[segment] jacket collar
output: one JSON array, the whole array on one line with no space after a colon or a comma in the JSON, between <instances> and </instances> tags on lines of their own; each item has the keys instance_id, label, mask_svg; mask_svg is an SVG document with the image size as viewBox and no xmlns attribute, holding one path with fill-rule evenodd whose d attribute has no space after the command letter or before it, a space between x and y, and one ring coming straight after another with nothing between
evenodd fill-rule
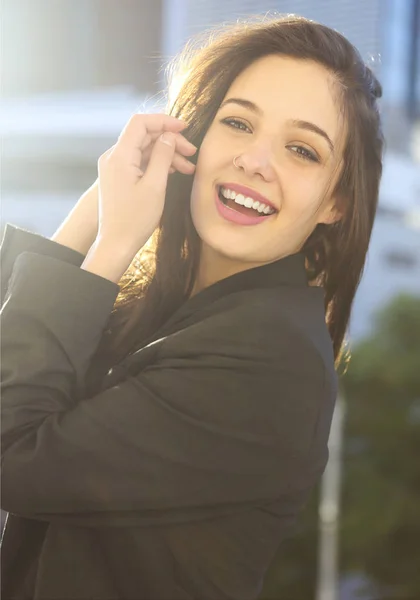
<instances>
[{"instance_id":1,"label":"jacket collar","mask_svg":"<svg viewBox=\"0 0 420 600\"><path fill-rule=\"evenodd\" d=\"M305 265L305 256L301 253L296 253L268 264L248 269L225 278L205 288L184 302L160 328L147 340L142 344L142 349L159 339L172 333L178 329L181 323L185 327L190 321L194 321L196 312L201 309L212 306L215 301L232 293L257 289L267 289L282 286L307 287L308 283ZM117 373L119 369L127 369L132 364L136 364L139 349L124 359L120 365L114 366L112 370Z\"/></svg>"},{"instance_id":2,"label":"jacket collar","mask_svg":"<svg viewBox=\"0 0 420 600\"><path fill-rule=\"evenodd\" d=\"M271 288L284 285L299 286L308 286L308 281L305 266L305 257L303 253L296 253L282 258L270 263L245 270L227 277L205 288L185 302L190 307L198 308L204 304L211 303L223 296L235 292L261 288Z\"/></svg>"},{"instance_id":3,"label":"jacket collar","mask_svg":"<svg viewBox=\"0 0 420 600\"><path fill-rule=\"evenodd\" d=\"M305 266L305 257L303 253L296 253L267 264L251 268L227 277L205 288L184 302L162 327L165 331L175 323L198 310L211 305L219 299L232 293L249 290L274 288L280 286L309 286Z\"/></svg>"}]
</instances>

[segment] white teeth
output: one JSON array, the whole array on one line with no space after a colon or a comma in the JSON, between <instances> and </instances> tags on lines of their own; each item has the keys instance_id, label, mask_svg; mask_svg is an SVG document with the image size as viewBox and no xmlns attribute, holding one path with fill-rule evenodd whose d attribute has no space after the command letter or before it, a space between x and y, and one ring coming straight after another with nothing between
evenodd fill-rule
<instances>
[{"instance_id":1,"label":"white teeth","mask_svg":"<svg viewBox=\"0 0 420 600\"><path fill-rule=\"evenodd\" d=\"M266 215L274 213L275 211L272 207L258 201L256 201L249 197L246 197L242 194L238 194L232 190L227 188L221 187L221 192L224 197L228 199L234 200L235 202L248 208L252 208L260 213L266 214Z\"/></svg>"}]
</instances>

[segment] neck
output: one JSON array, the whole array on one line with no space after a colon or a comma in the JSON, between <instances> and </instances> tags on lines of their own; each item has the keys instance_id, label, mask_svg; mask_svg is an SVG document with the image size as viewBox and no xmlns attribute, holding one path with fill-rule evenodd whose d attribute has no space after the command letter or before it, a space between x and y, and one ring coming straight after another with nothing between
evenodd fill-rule
<instances>
[{"instance_id":1,"label":"neck","mask_svg":"<svg viewBox=\"0 0 420 600\"><path fill-rule=\"evenodd\" d=\"M202 290L219 281L237 273L260 265L260 263L254 263L236 260L219 253L202 242L200 257L200 261L197 274L191 295L191 297Z\"/></svg>"}]
</instances>

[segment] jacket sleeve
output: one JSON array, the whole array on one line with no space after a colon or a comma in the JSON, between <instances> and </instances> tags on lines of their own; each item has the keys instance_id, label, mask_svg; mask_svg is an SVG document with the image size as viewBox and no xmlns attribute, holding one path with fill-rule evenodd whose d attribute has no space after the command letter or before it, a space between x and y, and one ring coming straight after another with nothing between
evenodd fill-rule
<instances>
[{"instance_id":1,"label":"jacket sleeve","mask_svg":"<svg viewBox=\"0 0 420 600\"><path fill-rule=\"evenodd\" d=\"M83 263L84 257L81 253L42 236L7 223L5 228L0 250L1 303L2 307L16 258L23 252L27 251L55 257L63 261L79 266Z\"/></svg>"},{"instance_id":2,"label":"jacket sleeve","mask_svg":"<svg viewBox=\"0 0 420 600\"><path fill-rule=\"evenodd\" d=\"M317 355L287 323L273 323L262 305L240 307L215 314L159 342L160 349L153 363L134 375L90 398L76 401L76 391L95 350L118 292L118 285L49 256L23 252L16 260L8 296L2 312L3 346L2 383L2 508L22 516L50 520L69 520L75 523L108 526L114 519L148 515L162 520L209 507L246 507L255 502L271 500L310 489L325 465L326 456L313 451L319 419L324 409L324 372ZM270 335L274 328L279 335Z\"/></svg>"}]
</instances>

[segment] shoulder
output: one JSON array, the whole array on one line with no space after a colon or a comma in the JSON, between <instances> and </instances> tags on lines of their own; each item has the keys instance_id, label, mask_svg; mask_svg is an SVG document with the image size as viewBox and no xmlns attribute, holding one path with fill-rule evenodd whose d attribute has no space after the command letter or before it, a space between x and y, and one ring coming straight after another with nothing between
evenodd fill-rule
<instances>
[{"instance_id":1,"label":"shoulder","mask_svg":"<svg viewBox=\"0 0 420 600\"><path fill-rule=\"evenodd\" d=\"M302 286L293 288L280 286L276 288L251 290L231 294L197 312L189 321L188 325L166 340L169 346L182 346L188 353L243 357L257 361L264 361L267 366L282 367L294 370L304 370L318 376L323 376L325 364L333 360L331 343L325 323L322 290Z\"/></svg>"},{"instance_id":2,"label":"shoulder","mask_svg":"<svg viewBox=\"0 0 420 600\"><path fill-rule=\"evenodd\" d=\"M223 423L244 422L249 423L249 431L261 430L266 435L271 432L284 450L298 456L306 455L316 442L320 446L323 461L336 390L335 377L332 359L322 348L324 331L325 327L322 296L310 290L296 292L270 289L236 293L223 298L188 317L188 323L164 339L160 345L158 364L171 372L171 377L167 381L167 396L174 392L174 380L182 380L182 396L190 414L196 410L206 414L216 410ZM161 374L157 374L160 388L163 384Z\"/></svg>"}]
</instances>

